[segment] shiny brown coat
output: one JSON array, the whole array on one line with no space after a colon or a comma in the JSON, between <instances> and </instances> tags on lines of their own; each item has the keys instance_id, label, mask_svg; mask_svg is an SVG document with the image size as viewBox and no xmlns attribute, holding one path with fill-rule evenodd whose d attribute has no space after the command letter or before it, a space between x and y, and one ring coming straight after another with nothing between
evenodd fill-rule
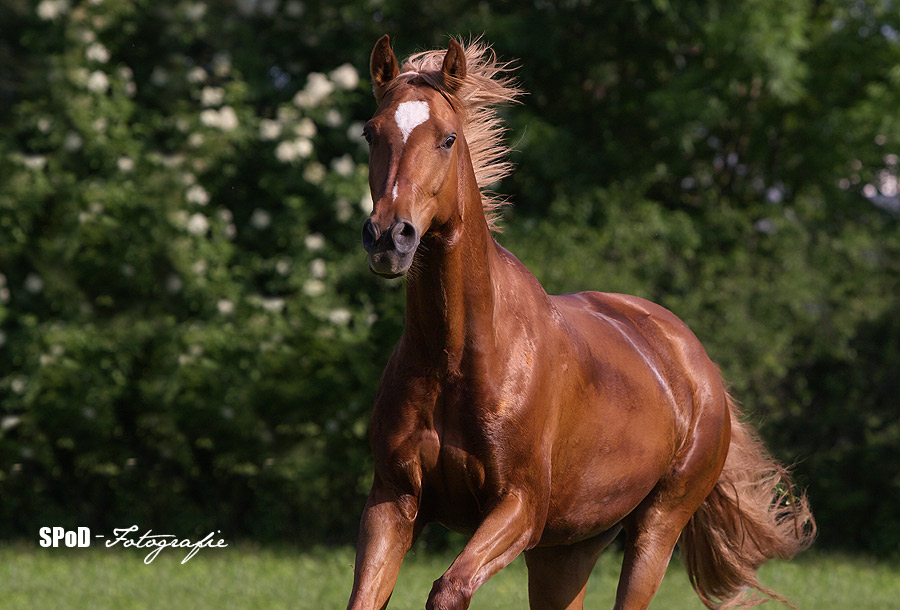
<instances>
[{"instance_id":1,"label":"shiny brown coat","mask_svg":"<svg viewBox=\"0 0 900 610\"><path fill-rule=\"evenodd\" d=\"M375 478L362 518L350 609L386 608L403 558L426 522L439 522L472 538L433 588L427 600L427 609L465 609L481 584L524 551L528 568L532 609L581 608L587 579L600 552L623 528L628 538L615 608L647 608L659 584L681 533L691 579L705 604L740 604L747 585L774 595L755 581L755 568L771 556L789 556L811 542L811 516L803 498L780 502L775 488L788 480L737 417L718 370L690 330L668 310L637 297L591 292L549 296L522 263L493 240L465 131L476 108L466 106L475 49L452 42L435 67L402 72L385 36L372 51L371 69L378 110L365 129L371 146L370 183L375 208L362 233L372 271L387 276L407 275L406 328L382 376L369 431L375 463ZM426 102L428 116L408 113L399 106L405 102ZM707 533L721 530L731 535L730 549ZM768 537L791 539L773 547Z\"/></svg>"}]
</instances>

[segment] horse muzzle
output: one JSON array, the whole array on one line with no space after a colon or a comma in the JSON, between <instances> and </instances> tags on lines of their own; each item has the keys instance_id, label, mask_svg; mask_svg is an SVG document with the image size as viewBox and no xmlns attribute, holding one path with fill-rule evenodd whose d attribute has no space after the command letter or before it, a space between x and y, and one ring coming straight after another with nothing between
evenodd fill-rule
<instances>
[{"instance_id":1,"label":"horse muzzle","mask_svg":"<svg viewBox=\"0 0 900 610\"><path fill-rule=\"evenodd\" d=\"M411 222L401 219L395 220L387 229L382 229L370 218L365 221L362 230L362 244L368 254L369 266L374 273L389 278L401 276L407 272L411 264L420 240L419 232Z\"/></svg>"}]
</instances>

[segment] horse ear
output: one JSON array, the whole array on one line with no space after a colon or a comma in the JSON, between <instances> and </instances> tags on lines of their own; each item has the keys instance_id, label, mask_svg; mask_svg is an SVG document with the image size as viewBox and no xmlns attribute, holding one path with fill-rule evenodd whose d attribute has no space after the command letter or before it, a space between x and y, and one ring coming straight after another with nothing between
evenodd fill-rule
<instances>
[{"instance_id":1,"label":"horse ear","mask_svg":"<svg viewBox=\"0 0 900 610\"><path fill-rule=\"evenodd\" d=\"M445 85L452 90L458 89L467 75L467 67L465 53L460 43L453 39L451 39L446 53L443 60L442 69Z\"/></svg>"},{"instance_id":2,"label":"horse ear","mask_svg":"<svg viewBox=\"0 0 900 610\"><path fill-rule=\"evenodd\" d=\"M373 87L373 91L377 101L380 102L387 86L391 81L399 75L399 69L397 60L390 46L390 40L388 34L379 39L374 48L370 57L370 71Z\"/></svg>"}]
</instances>

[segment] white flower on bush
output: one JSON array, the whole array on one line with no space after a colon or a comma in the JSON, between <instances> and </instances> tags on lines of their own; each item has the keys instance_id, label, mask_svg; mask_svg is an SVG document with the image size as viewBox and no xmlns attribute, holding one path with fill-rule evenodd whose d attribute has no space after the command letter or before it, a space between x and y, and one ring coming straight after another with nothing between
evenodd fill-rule
<instances>
[{"instance_id":1,"label":"white flower on bush","mask_svg":"<svg viewBox=\"0 0 900 610\"><path fill-rule=\"evenodd\" d=\"M223 231L224 235L229 239L233 239L237 233L237 229L233 222L233 215L231 211L227 209L220 209L218 213L218 219L225 225Z\"/></svg>"},{"instance_id":2,"label":"white flower on bush","mask_svg":"<svg viewBox=\"0 0 900 610\"><path fill-rule=\"evenodd\" d=\"M201 213L195 213L189 217L186 227L187 231L195 235L204 235L208 230L209 226L209 222L205 215Z\"/></svg>"},{"instance_id":3,"label":"white flower on bush","mask_svg":"<svg viewBox=\"0 0 900 610\"><path fill-rule=\"evenodd\" d=\"M135 164L134 160L127 156L123 155L117 159L117 166L119 170L124 173L128 173L134 170Z\"/></svg>"},{"instance_id":4,"label":"white flower on bush","mask_svg":"<svg viewBox=\"0 0 900 610\"><path fill-rule=\"evenodd\" d=\"M343 119L339 111L332 108L327 111L325 115L324 120L327 125L331 127L336 127L340 126L343 121Z\"/></svg>"},{"instance_id":5,"label":"white flower on bush","mask_svg":"<svg viewBox=\"0 0 900 610\"><path fill-rule=\"evenodd\" d=\"M250 223L255 229L262 230L268 228L271 223L271 214L265 210L258 208L252 212L250 219Z\"/></svg>"},{"instance_id":6,"label":"white flower on bush","mask_svg":"<svg viewBox=\"0 0 900 610\"><path fill-rule=\"evenodd\" d=\"M44 20L52 20L64 13L68 10L69 6L68 0L44 0L39 3L36 9L37 15Z\"/></svg>"},{"instance_id":7,"label":"white flower on bush","mask_svg":"<svg viewBox=\"0 0 900 610\"><path fill-rule=\"evenodd\" d=\"M186 77L189 82L197 84L206 81L208 76L206 72L203 68L198 66L193 68L187 73Z\"/></svg>"},{"instance_id":8,"label":"white flower on bush","mask_svg":"<svg viewBox=\"0 0 900 610\"><path fill-rule=\"evenodd\" d=\"M373 211L374 203L370 192L367 188L359 203L361 210L367 214L369 214Z\"/></svg>"},{"instance_id":9,"label":"white flower on bush","mask_svg":"<svg viewBox=\"0 0 900 610\"><path fill-rule=\"evenodd\" d=\"M302 108L313 108L318 106L333 91L334 86L323 73L313 72L308 75L304 89L298 92L293 99L294 104Z\"/></svg>"},{"instance_id":10,"label":"white flower on bush","mask_svg":"<svg viewBox=\"0 0 900 610\"><path fill-rule=\"evenodd\" d=\"M76 152L82 148L83 144L83 140L80 134L74 131L68 131L63 142L63 148L68 152Z\"/></svg>"},{"instance_id":11,"label":"white flower on bush","mask_svg":"<svg viewBox=\"0 0 900 610\"><path fill-rule=\"evenodd\" d=\"M29 273L24 280L24 287L26 291L32 294L39 294L43 289L44 283L41 277L34 273Z\"/></svg>"},{"instance_id":12,"label":"white flower on bush","mask_svg":"<svg viewBox=\"0 0 900 610\"><path fill-rule=\"evenodd\" d=\"M325 284L321 280L315 279L309 279L304 283L303 290L304 293L311 297L315 297L324 294L325 290Z\"/></svg>"},{"instance_id":13,"label":"white flower on bush","mask_svg":"<svg viewBox=\"0 0 900 610\"><path fill-rule=\"evenodd\" d=\"M187 189L185 197L188 202L203 206L207 205L210 200L210 195L201 185L195 184Z\"/></svg>"},{"instance_id":14,"label":"white flower on bush","mask_svg":"<svg viewBox=\"0 0 900 610\"><path fill-rule=\"evenodd\" d=\"M201 103L205 106L220 106L224 100L225 94L225 90L220 87L204 87L201 92Z\"/></svg>"},{"instance_id":15,"label":"white flower on bush","mask_svg":"<svg viewBox=\"0 0 900 610\"><path fill-rule=\"evenodd\" d=\"M887 197L895 197L900 189L900 183L897 176L884 171L881 171L879 175L880 184L879 189L882 194Z\"/></svg>"},{"instance_id":16,"label":"white flower on bush","mask_svg":"<svg viewBox=\"0 0 900 610\"><path fill-rule=\"evenodd\" d=\"M220 126L222 130L229 131L235 129L238 125L238 121L236 113L230 106L225 106L220 111Z\"/></svg>"},{"instance_id":17,"label":"white flower on bush","mask_svg":"<svg viewBox=\"0 0 900 610\"><path fill-rule=\"evenodd\" d=\"M259 138L264 141L269 141L277 139L282 134L282 125L277 121L269 119L263 119L260 121L259 132Z\"/></svg>"},{"instance_id":18,"label":"white flower on bush","mask_svg":"<svg viewBox=\"0 0 900 610\"><path fill-rule=\"evenodd\" d=\"M109 80L107 76L104 72L98 70L91 73L86 82L86 87L91 91L98 93L105 93L109 88Z\"/></svg>"},{"instance_id":19,"label":"white flower on bush","mask_svg":"<svg viewBox=\"0 0 900 610\"><path fill-rule=\"evenodd\" d=\"M310 262L309 268L309 272L312 277L318 279L323 279L326 275L326 265L324 259L318 258Z\"/></svg>"},{"instance_id":20,"label":"white flower on bush","mask_svg":"<svg viewBox=\"0 0 900 610\"><path fill-rule=\"evenodd\" d=\"M231 131L238 127L239 123L237 116L233 108L229 106L223 106L220 110L210 109L203 110L200 114L200 122L207 126L217 128L223 131Z\"/></svg>"},{"instance_id":21,"label":"white flower on bush","mask_svg":"<svg viewBox=\"0 0 900 610\"><path fill-rule=\"evenodd\" d=\"M334 172L343 177L350 177L354 171L356 166L349 154L346 154L331 161L331 167Z\"/></svg>"},{"instance_id":22,"label":"white flower on bush","mask_svg":"<svg viewBox=\"0 0 900 610\"><path fill-rule=\"evenodd\" d=\"M280 298L270 297L272 298L264 298L261 303L263 308L267 311L274 313L278 313L282 311L285 307L285 303L284 299Z\"/></svg>"},{"instance_id":23,"label":"white flower on bush","mask_svg":"<svg viewBox=\"0 0 900 610\"><path fill-rule=\"evenodd\" d=\"M233 313L235 307L233 302L228 299L224 298L217 301L217 308L220 314L225 315L229 315Z\"/></svg>"},{"instance_id":24,"label":"white flower on bush","mask_svg":"<svg viewBox=\"0 0 900 610\"><path fill-rule=\"evenodd\" d=\"M13 379L10 385L11 390L15 393L20 395L24 393L27 388L28 382L28 378L20 375Z\"/></svg>"},{"instance_id":25,"label":"white flower on bush","mask_svg":"<svg viewBox=\"0 0 900 610\"><path fill-rule=\"evenodd\" d=\"M200 21L205 15L207 11L207 5L201 2L195 2L186 6L185 10L185 14L188 19L195 22Z\"/></svg>"},{"instance_id":26,"label":"white flower on bush","mask_svg":"<svg viewBox=\"0 0 900 610\"><path fill-rule=\"evenodd\" d=\"M47 162L46 157L39 155L26 155L22 157L22 164L28 169L38 171L43 170L45 167Z\"/></svg>"},{"instance_id":27,"label":"white flower on bush","mask_svg":"<svg viewBox=\"0 0 900 610\"><path fill-rule=\"evenodd\" d=\"M281 258L276 264L276 270L280 275L285 276L289 275L291 270L292 264L291 260L287 258Z\"/></svg>"},{"instance_id":28,"label":"white flower on bush","mask_svg":"<svg viewBox=\"0 0 900 610\"><path fill-rule=\"evenodd\" d=\"M310 118L302 118L294 128L295 135L305 138L313 138L317 133L317 129L315 124Z\"/></svg>"},{"instance_id":29,"label":"white flower on bush","mask_svg":"<svg viewBox=\"0 0 900 610\"><path fill-rule=\"evenodd\" d=\"M345 325L349 323L352 318L350 311L344 308L337 308L330 311L328 317L329 321L336 325Z\"/></svg>"},{"instance_id":30,"label":"white flower on bush","mask_svg":"<svg viewBox=\"0 0 900 610\"><path fill-rule=\"evenodd\" d=\"M339 221L346 222L352 218L353 214L352 207L348 199L344 197L340 197L335 200L336 215Z\"/></svg>"},{"instance_id":31,"label":"white flower on bush","mask_svg":"<svg viewBox=\"0 0 900 610\"><path fill-rule=\"evenodd\" d=\"M339 87L346 90L355 89L359 83L359 77L358 73L354 67L348 63L346 63L331 71L329 75L331 80Z\"/></svg>"},{"instance_id":32,"label":"white flower on bush","mask_svg":"<svg viewBox=\"0 0 900 610\"><path fill-rule=\"evenodd\" d=\"M325 240L324 236L320 233L313 233L306 236L304 242L306 247L311 251L317 251L322 249L325 245Z\"/></svg>"},{"instance_id":33,"label":"white flower on bush","mask_svg":"<svg viewBox=\"0 0 900 610\"><path fill-rule=\"evenodd\" d=\"M294 140L281 142L276 148L275 153L277 159L285 163L289 163L301 159L308 158L311 154L313 150L312 142L308 139L304 138L298 138Z\"/></svg>"},{"instance_id":34,"label":"white flower on bush","mask_svg":"<svg viewBox=\"0 0 900 610\"><path fill-rule=\"evenodd\" d=\"M304 169L303 178L308 183L316 185L321 184L327 174L325 166L317 162L312 162Z\"/></svg>"},{"instance_id":35,"label":"white flower on bush","mask_svg":"<svg viewBox=\"0 0 900 610\"><path fill-rule=\"evenodd\" d=\"M85 51L85 56L88 60L100 63L107 63L110 58L110 54L107 48L101 42L94 42L89 45Z\"/></svg>"},{"instance_id":36,"label":"white flower on bush","mask_svg":"<svg viewBox=\"0 0 900 610\"><path fill-rule=\"evenodd\" d=\"M183 164L185 160L184 156L180 154L173 154L171 155L159 155L158 159L161 164L165 167L169 169L177 168Z\"/></svg>"}]
</instances>

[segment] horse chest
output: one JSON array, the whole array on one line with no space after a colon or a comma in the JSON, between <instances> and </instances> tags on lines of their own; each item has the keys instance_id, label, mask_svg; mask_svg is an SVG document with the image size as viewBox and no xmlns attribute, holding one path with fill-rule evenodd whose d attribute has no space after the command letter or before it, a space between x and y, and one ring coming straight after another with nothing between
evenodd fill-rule
<instances>
[{"instance_id":1,"label":"horse chest","mask_svg":"<svg viewBox=\"0 0 900 610\"><path fill-rule=\"evenodd\" d=\"M472 531L480 523L483 508L487 500L485 466L484 461L465 448L465 443L459 443L446 437L442 439L432 462L423 464L422 511L428 520L438 521L453 529L466 533Z\"/></svg>"},{"instance_id":2,"label":"horse chest","mask_svg":"<svg viewBox=\"0 0 900 610\"><path fill-rule=\"evenodd\" d=\"M504 471L496 462L496 438L489 434L485 421L497 423L493 414L502 402L493 392L475 391L482 388L470 375L454 380L421 376L392 386L393 392L385 405L402 404L404 408L395 410L386 406L383 413L376 409L375 425L373 439L377 461L383 466L382 476L399 489L409 489L420 496L420 513L426 521L436 521L463 533L471 532L477 527L495 495L504 485Z\"/></svg>"},{"instance_id":3,"label":"horse chest","mask_svg":"<svg viewBox=\"0 0 900 610\"><path fill-rule=\"evenodd\" d=\"M475 423L471 413L464 408L471 405L456 404L455 400L438 400L431 429L423 435L420 447L422 474L422 510L428 519L441 522L453 529L464 532L472 531L480 522L484 506L489 502L492 485L487 476L490 466L490 454L481 431Z\"/></svg>"}]
</instances>

